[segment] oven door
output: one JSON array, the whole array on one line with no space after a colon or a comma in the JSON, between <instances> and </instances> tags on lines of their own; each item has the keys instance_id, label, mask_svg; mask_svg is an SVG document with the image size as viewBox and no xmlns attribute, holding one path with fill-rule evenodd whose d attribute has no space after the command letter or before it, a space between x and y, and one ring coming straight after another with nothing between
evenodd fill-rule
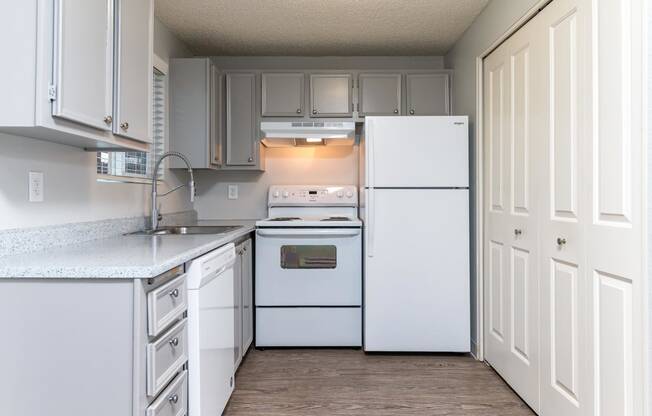
<instances>
[{"instance_id":1,"label":"oven door","mask_svg":"<svg viewBox=\"0 0 652 416\"><path fill-rule=\"evenodd\" d=\"M308 229L290 228L265 228L257 230L256 241L256 306L361 306L362 271L361 266L361 230L357 228L312 228Z\"/></svg>"}]
</instances>

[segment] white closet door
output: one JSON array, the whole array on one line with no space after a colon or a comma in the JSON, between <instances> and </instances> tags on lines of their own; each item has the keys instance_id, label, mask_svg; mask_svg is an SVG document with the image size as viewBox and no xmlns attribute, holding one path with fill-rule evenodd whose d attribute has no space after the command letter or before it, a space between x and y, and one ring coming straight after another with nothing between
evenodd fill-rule
<instances>
[{"instance_id":1,"label":"white closet door","mask_svg":"<svg viewBox=\"0 0 652 416\"><path fill-rule=\"evenodd\" d=\"M112 130L113 82L113 32L114 20L112 0L57 0L55 10L54 78L56 95L52 110L52 115L103 130Z\"/></svg>"},{"instance_id":2,"label":"white closet door","mask_svg":"<svg viewBox=\"0 0 652 416\"><path fill-rule=\"evenodd\" d=\"M488 283L485 287L485 298L488 309L485 314L485 355L487 360L534 410L539 407L538 306L538 243L537 220L538 202L536 198L538 144L536 116L536 102L541 93L537 86L537 66L534 60L536 54L541 55L542 42L534 36L536 25L531 21L495 51L486 59L484 76L486 159L488 170L485 181L488 197L486 212L487 221L485 267Z\"/></svg>"},{"instance_id":3,"label":"white closet door","mask_svg":"<svg viewBox=\"0 0 652 416\"><path fill-rule=\"evenodd\" d=\"M591 414L591 393L588 355L590 347L586 336L591 325L587 297L586 241L583 231L589 217L584 196L587 187L585 159L582 155L583 141L589 138L584 133L587 106L582 97L585 78L581 60L582 44L586 31L583 20L586 11L580 10L576 0L555 0L538 15L542 25L540 32L545 41L544 74L539 80L547 91L541 113L544 145L542 155L545 166L542 178L543 213L541 222L541 414L565 416Z\"/></svg>"},{"instance_id":4,"label":"white closet door","mask_svg":"<svg viewBox=\"0 0 652 416\"><path fill-rule=\"evenodd\" d=\"M586 156L585 163L587 217L586 238L587 255L585 268L587 284L585 297L588 301L590 357L592 367L593 415L644 415L644 329L645 321L643 304L645 294L643 241L645 230L642 217L642 198L644 182L643 158L646 150L643 146L642 79L644 68L642 61L643 22L646 18L646 6L644 0L601 0L592 2L594 21L586 60L591 66L585 71L593 85L591 125L587 127L586 141L582 145L580 153Z\"/></svg>"}]
</instances>

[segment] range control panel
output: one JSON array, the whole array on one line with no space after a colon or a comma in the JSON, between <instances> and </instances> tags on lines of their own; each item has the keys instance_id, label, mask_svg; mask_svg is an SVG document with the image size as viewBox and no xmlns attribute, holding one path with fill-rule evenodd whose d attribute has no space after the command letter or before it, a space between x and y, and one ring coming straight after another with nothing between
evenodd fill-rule
<instances>
[{"instance_id":1,"label":"range control panel","mask_svg":"<svg viewBox=\"0 0 652 416\"><path fill-rule=\"evenodd\" d=\"M357 187L348 185L335 185L331 186L319 185L315 186L303 185L280 185L276 186L271 186L269 190L268 201L269 206L289 205L300 206L312 205L329 206L357 206L358 198Z\"/></svg>"}]
</instances>

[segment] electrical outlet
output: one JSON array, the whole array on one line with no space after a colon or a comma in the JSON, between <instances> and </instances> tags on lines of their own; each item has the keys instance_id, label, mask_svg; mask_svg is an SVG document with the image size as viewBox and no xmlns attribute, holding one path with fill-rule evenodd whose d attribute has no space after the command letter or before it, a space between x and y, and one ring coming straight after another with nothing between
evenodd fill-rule
<instances>
[{"instance_id":1,"label":"electrical outlet","mask_svg":"<svg viewBox=\"0 0 652 416\"><path fill-rule=\"evenodd\" d=\"M44 176L43 172L29 171L29 181L28 185L29 195L29 202L44 202Z\"/></svg>"},{"instance_id":2,"label":"electrical outlet","mask_svg":"<svg viewBox=\"0 0 652 416\"><path fill-rule=\"evenodd\" d=\"M239 199L238 198L238 186L236 185L228 185L228 199L233 200Z\"/></svg>"}]
</instances>

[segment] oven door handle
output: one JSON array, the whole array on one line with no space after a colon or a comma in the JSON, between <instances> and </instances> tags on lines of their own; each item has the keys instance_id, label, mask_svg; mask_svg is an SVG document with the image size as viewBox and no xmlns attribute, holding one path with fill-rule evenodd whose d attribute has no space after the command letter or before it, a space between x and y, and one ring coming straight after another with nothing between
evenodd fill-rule
<instances>
[{"instance_id":1,"label":"oven door handle","mask_svg":"<svg viewBox=\"0 0 652 416\"><path fill-rule=\"evenodd\" d=\"M257 234L262 237L283 237L290 236L311 238L314 237L322 237L326 238L331 237L347 237L360 235L360 229L354 229L258 229Z\"/></svg>"}]
</instances>

